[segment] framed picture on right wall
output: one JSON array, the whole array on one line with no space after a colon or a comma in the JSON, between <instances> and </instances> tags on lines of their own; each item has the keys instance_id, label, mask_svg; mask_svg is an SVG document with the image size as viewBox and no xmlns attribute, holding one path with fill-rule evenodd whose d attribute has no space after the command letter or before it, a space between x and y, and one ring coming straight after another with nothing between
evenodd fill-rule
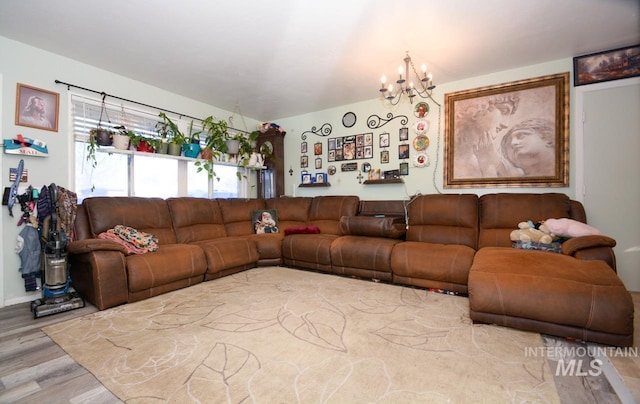
<instances>
[{"instance_id":1,"label":"framed picture on right wall","mask_svg":"<svg viewBox=\"0 0 640 404\"><path fill-rule=\"evenodd\" d=\"M632 46L579 56L573 59L574 71L574 86L577 86L633 77L640 76L640 44Z\"/></svg>"}]
</instances>

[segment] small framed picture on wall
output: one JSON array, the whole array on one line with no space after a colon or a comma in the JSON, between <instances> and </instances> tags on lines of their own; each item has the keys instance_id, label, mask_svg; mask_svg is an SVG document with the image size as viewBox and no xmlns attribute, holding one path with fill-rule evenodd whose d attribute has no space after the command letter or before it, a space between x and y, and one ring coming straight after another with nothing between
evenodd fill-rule
<instances>
[{"instance_id":1,"label":"small framed picture on wall","mask_svg":"<svg viewBox=\"0 0 640 404\"><path fill-rule=\"evenodd\" d=\"M407 144L402 144L398 146L398 158L401 159L408 159L409 157L409 145Z\"/></svg>"},{"instance_id":2,"label":"small framed picture on wall","mask_svg":"<svg viewBox=\"0 0 640 404\"><path fill-rule=\"evenodd\" d=\"M315 161L315 168L317 169L321 169L322 167L322 159L320 158L316 158Z\"/></svg>"},{"instance_id":3,"label":"small framed picture on wall","mask_svg":"<svg viewBox=\"0 0 640 404\"><path fill-rule=\"evenodd\" d=\"M301 152L302 154L306 154L307 152L307 142L302 142L301 145Z\"/></svg>"},{"instance_id":4,"label":"small framed picture on wall","mask_svg":"<svg viewBox=\"0 0 640 404\"><path fill-rule=\"evenodd\" d=\"M17 84L16 103L15 124L40 129L58 132L59 94L53 92L19 83Z\"/></svg>"},{"instance_id":5,"label":"small framed picture on wall","mask_svg":"<svg viewBox=\"0 0 640 404\"><path fill-rule=\"evenodd\" d=\"M399 140L402 141L407 141L409 137L409 132L407 127L403 127L399 129Z\"/></svg>"},{"instance_id":6,"label":"small framed picture on wall","mask_svg":"<svg viewBox=\"0 0 640 404\"><path fill-rule=\"evenodd\" d=\"M379 135L379 145L381 148L385 147L389 147L390 144L389 133L383 133Z\"/></svg>"},{"instance_id":7,"label":"small framed picture on wall","mask_svg":"<svg viewBox=\"0 0 640 404\"><path fill-rule=\"evenodd\" d=\"M400 163L399 167L400 173L400 175L408 175L409 173L409 163L403 162L405 163Z\"/></svg>"},{"instance_id":8,"label":"small framed picture on wall","mask_svg":"<svg viewBox=\"0 0 640 404\"><path fill-rule=\"evenodd\" d=\"M308 166L308 156L304 155L305 156L301 156L300 161L300 167L303 168L307 168Z\"/></svg>"},{"instance_id":9,"label":"small framed picture on wall","mask_svg":"<svg viewBox=\"0 0 640 404\"><path fill-rule=\"evenodd\" d=\"M382 164L386 164L389 163L389 151L387 150L382 150L380 154L380 160Z\"/></svg>"}]
</instances>

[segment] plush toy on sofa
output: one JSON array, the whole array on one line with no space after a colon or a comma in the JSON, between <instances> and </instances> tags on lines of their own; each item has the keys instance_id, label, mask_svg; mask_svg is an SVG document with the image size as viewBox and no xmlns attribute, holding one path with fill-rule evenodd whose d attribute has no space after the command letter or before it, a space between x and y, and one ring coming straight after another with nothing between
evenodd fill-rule
<instances>
[{"instance_id":1,"label":"plush toy on sofa","mask_svg":"<svg viewBox=\"0 0 640 404\"><path fill-rule=\"evenodd\" d=\"M544 223L539 225L537 229L532 220L527 222L519 222L517 230L513 230L510 234L511 241L533 242L546 244L550 244L554 241L555 236Z\"/></svg>"}]
</instances>

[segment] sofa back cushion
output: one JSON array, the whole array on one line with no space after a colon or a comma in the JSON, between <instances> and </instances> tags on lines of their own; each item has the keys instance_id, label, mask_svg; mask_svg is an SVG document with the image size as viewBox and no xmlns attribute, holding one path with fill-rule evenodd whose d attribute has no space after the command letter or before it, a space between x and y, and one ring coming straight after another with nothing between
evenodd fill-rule
<instances>
[{"instance_id":1,"label":"sofa back cushion","mask_svg":"<svg viewBox=\"0 0 640 404\"><path fill-rule=\"evenodd\" d=\"M322 234L327 234L340 235L339 223L342 216L354 216L358 214L359 200L358 196L318 196L313 198L310 209L309 219L311 224L317 226Z\"/></svg>"},{"instance_id":2,"label":"sofa back cushion","mask_svg":"<svg viewBox=\"0 0 640 404\"><path fill-rule=\"evenodd\" d=\"M182 198L169 198L167 201L172 218L178 243L188 243L218 238L226 236L226 230L222 219L222 215L217 201L203 198L180 197Z\"/></svg>"},{"instance_id":3,"label":"sofa back cushion","mask_svg":"<svg viewBox=\"0 0 640 404\"><path fill-rule=\"evenodd\" d=\"M266 209L274 209L277 211L278 221L278 225L280 232L284 232L287 228L294 227L303 227L307 225L309 221L309 214L311 203L314 198L308 197L283 197L279 198L265 199Z\"/></svg>"},{"instance_id":4,"label":"sofa back cushion","mask_svg":"<svg viewBox=\"0 0 640 404\"><path fill-rule=\"evenodd\" d=\"M264 199L252 199L231 198L227 199L217 199L222 215L223 222L228 236L236 236L253 234L252 211L265 209L265 203Z\"/></svg>"},{"instance_id":5,"label":"sofa back cushion","mask_svg":"<svg viewBox=\"0 0 640 404\"><path fill-rule=\"evenodd\" d=\"M536 222L552 218L571 218L572 202L567 195L560 193L495 193L481 196L479 202L480 227L479 248L491 246L511 247L510 232L518 228L518 223L530 220Z\"/></svg>"},{"instance_id":6,"label":"sofa back cushion","mask_svg":"<svg viewBox=\"0 0 640 404\"><path fill-rule=\"evenodd\" d=\"M408 205L408 228L406 236L406 241L417 241L441 244L448 244L465 245L477 250L478 224L478 196L474 194L433 194L431 195L420 195L411 200Z\"/></svg>"},{"instance_id":7,"label":"sofa back cushion","mask_svg":"<svg viewBox=\"0 0 640 404\"><path fill-rule=\"evenodd\" d=\"M124 225L157 236L160 244L176 244L176 238L169 209L166 201L160 198L126 197L90 197L83 201L91 234L95 238L99 234L113 228L117 225Z\"/></svg>"}]
</instances>

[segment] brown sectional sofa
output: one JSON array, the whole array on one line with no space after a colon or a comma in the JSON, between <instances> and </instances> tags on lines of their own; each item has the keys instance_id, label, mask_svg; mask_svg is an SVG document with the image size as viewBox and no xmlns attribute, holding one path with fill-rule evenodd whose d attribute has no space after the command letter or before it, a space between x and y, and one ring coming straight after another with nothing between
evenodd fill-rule
<instances>
[{"instance_id":1,"label":"brown sectional sofa","mask_svg":"<svg viewBox=\"0 0 640 404\"><path fill-rule=\"evenodd\" d=\"M76 222L76 240L68 244L73 287L101 310L214 279L258 266L280 265L421 287L444 289L469 295L472 320L622 346L633 344L633 305L629 294L615 272L614 241L606 236L590 236L567 240L563 246L563 254L513 249L508 235L520 221L565 217L586 222L583 205L559 193L529 194L500 193L487 195L461 194L418 195L409 201L362 201L356 196L328 196L263 199L237 199L100 197L88 198L79 207ZM120 224L158 235L160 248L155 252L139 255L127 255L124 247L112 241L97 238L98 234ZM279 233L254 234L250 212L264 209L277 209ZM300 234L292 230L317 230L318 234Z\"/></svg>"}]
</instances>

